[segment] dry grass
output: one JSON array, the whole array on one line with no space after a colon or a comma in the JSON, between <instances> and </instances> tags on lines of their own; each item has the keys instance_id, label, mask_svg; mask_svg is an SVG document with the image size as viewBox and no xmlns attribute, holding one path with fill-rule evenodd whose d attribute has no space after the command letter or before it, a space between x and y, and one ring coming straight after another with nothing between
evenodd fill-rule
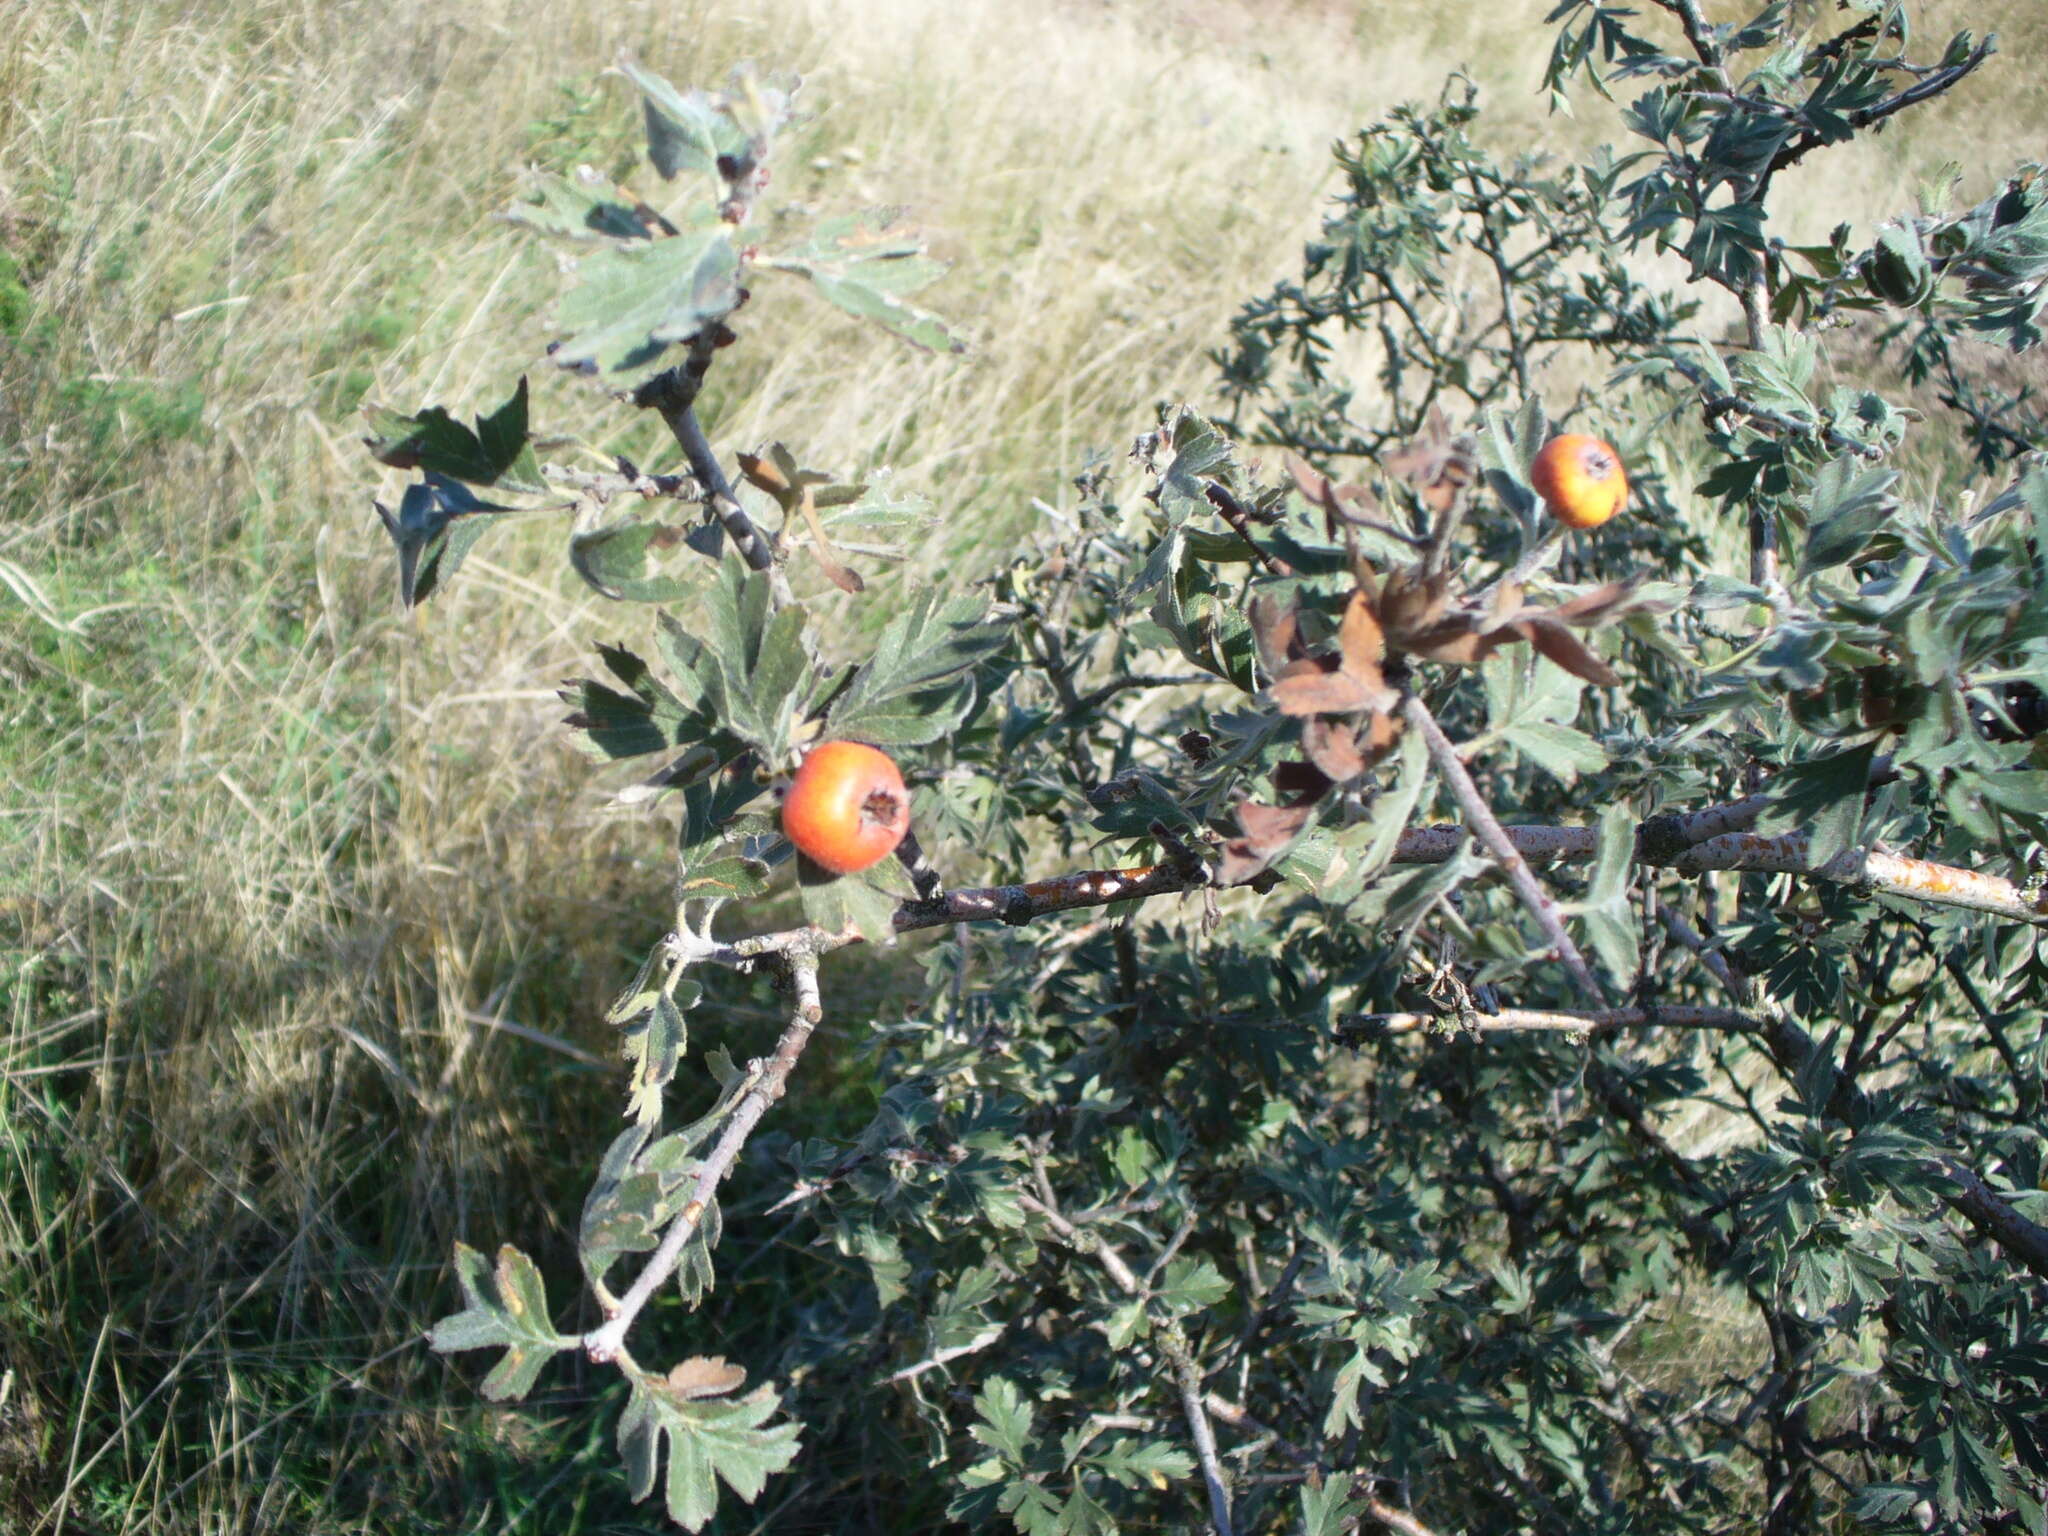
<instances>
[{"instance_id":1,"label":"dry grass","mask_svg":"<svg viewBox=\"0 0 2048 1536\"><path fill-rule=\"evenodd\" d=\"M935 359L874 339L797 294L762 291L709 409L726 445L781 435L814 463L890 463L941 512L928 570L999 557L1089 451L1123 442L1158 400L1207 389L1205 356L1237 302L1294 263L1331 140L1466 61L1496 90L1504 133L1588 133L1541 117L1535 19L1504 30L1491 8L1215 0L856 0L429 6L396 0L0 4L0 617L0 1522L31 1532L500 1529L522 1518L570 1529L594 1494L588 1412L507 1421L482 1409L415 1341L444 1294L448 1241L524 1238L559 1261L580 1175L615 1123L600 1007L662 920L660 833L605 817L556 729L551 687L619 625L561 569L548 527L499 537L418 623L394 616L388 552L365 504L377 482L352 433L359 398L488 406L540 355L553 258L493 219L521 161L625 163L632 118L604 67L624 48L680 79L714 79L743 57L806 71L815 115L788 157L774 200L826 209L904 200L960 267L932 298L976 343L965 360ZM539 425L663 463L658 435L558 379L538 390ZM543 1037L487 1029L498 1015Z\"/></svg>"}]
</instances>

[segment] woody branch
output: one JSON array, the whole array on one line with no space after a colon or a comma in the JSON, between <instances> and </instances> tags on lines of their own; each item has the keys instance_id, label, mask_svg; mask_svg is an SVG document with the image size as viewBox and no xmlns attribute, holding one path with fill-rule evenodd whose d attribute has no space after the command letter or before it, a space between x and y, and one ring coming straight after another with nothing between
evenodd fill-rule
<instances>
[{"instance_id":1,"label":"woody branch","mask_svg":"<svg viewBox=\"0 0 2048 1536\"><path fill-rule=\"evenodd\" d=\"M773 951L786 958L796 1000L791 1018L770 1058L757 1064L756 1080L736 1101L714 1147L699 1168L690 1196L628 1291L618 1301L605 1323L582 1338L584 1349L592 1360L602 1363L620 1358L627 1333L642 1309L675 1270L718 1190L756 1126L774 1103L783 1096L790 1075L822 1016L817 959L821 946L814 942L792 942Z\"/></svg>"}]
</instances>

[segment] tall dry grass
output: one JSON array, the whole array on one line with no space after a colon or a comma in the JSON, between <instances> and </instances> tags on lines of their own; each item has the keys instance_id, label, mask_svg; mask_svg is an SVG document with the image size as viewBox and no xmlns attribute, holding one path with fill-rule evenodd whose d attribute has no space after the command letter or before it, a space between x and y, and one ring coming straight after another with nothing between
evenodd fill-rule
<instances>
[{"instance_id":1,"label":"tall dry grass","mask_svg":"<svg viewBox=\"0 0 2048 1536\"><path fill-rule=\"evenodd\" d=\"M0 8L0 674L0 1518L26 1532L600 1528L619 1502L574 1373L536 1418L487 1412L417 1341L445 1294L448 1242L523 1239L560 1268L581 1175L615 1122L601 1005L661 923L665 849L658 827L607 815L555 727L551 687L619 624L560 568L558 527L499 534L419 621L395 614L389 554L366 503L380 484L353 437L359 401L486 407L540 360L553 256L495 220L522 162L626 164L632 112L604 68L624 49L681 80L715 80L738 58L805 71L814 116L791 147L770 201L824 210L903 200L959 267L931 298L975 344L964 360L914 354L764 283L707 409L722 446L782 436L814 463L893 466L939 510L922 571L952 575L1002 557L1088 451L1119 447L1161 399L1207 391L1210 347L1238 301L1290 268L1311 225L1328 142L1465 63L1491 87L1503 137L1580 142L1605 124L1548 122L1535 91L1541 6L1505 23L1498 8L1219 0L830 0L416 4L406 0L11 1ZM537 383L538 424L661 465L660 433L562 379ZM1813 213L1887 207L1895 165L1813 191ZM1951 122L2005 143L2032 130L1995 106Z\"/></svg>"}]
</instances>

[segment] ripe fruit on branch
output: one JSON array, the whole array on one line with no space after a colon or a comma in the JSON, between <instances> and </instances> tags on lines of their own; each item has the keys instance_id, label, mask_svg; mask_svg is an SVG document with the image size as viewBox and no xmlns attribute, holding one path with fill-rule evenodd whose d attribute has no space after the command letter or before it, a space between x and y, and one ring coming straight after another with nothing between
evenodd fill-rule
<instances>
[{"instance_id":1,"label":"ripe fruit on branch","mask_svg":"<svg viewBox=\"0 0 2048 1536\"><path fill-rule=\"evenodd\" d=\"M815 746L802 761L781 811L783 832L802 853L832 873L850 874L870 867L895 849L909 828L909 798L899 770L888 756L871 746L848 741L826 741Z\"/></svg>"},{"instance_id":2,"label":"ripe fruit on branch","mask_svg":"<svg viewBox=\"0 0 2048 1536\"><path fill-rule=\"evenodd\" d=\"M1618 453L1610 444L1586 434L1561 434L1544 445L1531 466L1530 480L1555 519L1573 529L1589 529L1603 524L1621 509L1627 498L1627 482Z\"/></svg>"}]
</instances>

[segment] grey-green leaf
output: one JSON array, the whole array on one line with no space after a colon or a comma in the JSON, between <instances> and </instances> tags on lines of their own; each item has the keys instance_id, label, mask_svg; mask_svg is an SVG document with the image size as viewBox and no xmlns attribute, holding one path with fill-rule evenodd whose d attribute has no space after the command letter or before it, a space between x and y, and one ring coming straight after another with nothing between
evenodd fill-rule
<instances>
[{"instance_id":1,"label":"grey-green leaf","mask_svg":"<svg viewBox=\"0 0 2048 1536\"><path fill-rule=\"evenodd\" d=\"M695 590L692 583L654 572L652 554L683 546L687 531L668 525L630 519L573 535L570 542L570 563L580 577L603 596L616 600L642 602L677 602Z\"/></svg>"},{"instance_id":2,"label":"grey-green leaf","mask_svg":"<svg viewBox=\"0 0 2048 1536\"><path fill-rule=\"evenodd\" d=\"M779 1406L779 1396L765 1388L736 1399L683 1397L669 1391L661 1378L635 1374L632 1396L619 1422L618 1437L633 1497L638 1501L651 1492L664 1440L668 1459L664 1499L670 1518L691 1532L701 1530L718 1510L718 1483L722 1482L748 1504L758 1497L770 1475L786 1470L796 1455L799 1433L795 1423L767 1424Z\"/></svg>"},{"instance_id":3,"label":"grey-green leaf","mask_svg":"<svg viewBox=\"0 0 2048 1536\"><path fill-rule=\"evenodd\" d=\"M637 383L661 369L669 344L688 341L733 310L739 302L738 255L725 225L714 221L690 225L673 237L594 253L579 266L580 283L561 302L557 324L570 335L553 350L554 361L564 366L588 369L616 384Z\"/></svg>"}]
</instances>

